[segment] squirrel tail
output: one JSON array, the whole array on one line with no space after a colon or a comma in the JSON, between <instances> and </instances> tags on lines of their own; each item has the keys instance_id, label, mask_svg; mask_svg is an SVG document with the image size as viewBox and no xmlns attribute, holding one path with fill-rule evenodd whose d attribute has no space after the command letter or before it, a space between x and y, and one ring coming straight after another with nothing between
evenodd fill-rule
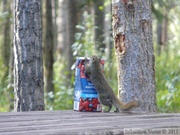
<instances>
[{"instance_id":1,"label":"squirrel tail","mask_svg":"<svg viewBox=\"0 0 180 135\"><path fill-rule=\"evenodd\" d=\"M117 103L116 101L117 105L114 106L116 106L116 110L117 108L120 112L120 109L122 111L126 111L132 108L132 107L136 107L140 106L141 102L139 101L131 101L127 103L122 102L121 100L116 97Z\"/></svg>"}]
</instances>

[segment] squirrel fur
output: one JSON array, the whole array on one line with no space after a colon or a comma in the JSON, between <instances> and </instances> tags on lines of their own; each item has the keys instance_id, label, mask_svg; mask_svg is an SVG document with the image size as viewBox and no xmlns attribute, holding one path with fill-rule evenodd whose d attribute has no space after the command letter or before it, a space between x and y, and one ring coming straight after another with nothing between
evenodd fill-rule
<instances>
[{"instance_id":1,"label":"squirrel fur","mask_svg":"<svg viewBox=\"0 0 180 135\"><path fill-rule=\"evenodd\" d=\"M86 73L89 77L91 81L96 89L98 93L98 98L101 104L102 104L109 107L108 111L108 113L111 109L113 105L115 107L117 112L124 111L126 111L133 107L136 107L140 105L140 102L136 101L131 101L127 103L125 103L118 99L114 92L108 83L102 71L101 64L100 66L100 61L97 56L92 56L90 59L89 64L87 59L85 59L85 71Z\"/></svg>"}]
</instances>

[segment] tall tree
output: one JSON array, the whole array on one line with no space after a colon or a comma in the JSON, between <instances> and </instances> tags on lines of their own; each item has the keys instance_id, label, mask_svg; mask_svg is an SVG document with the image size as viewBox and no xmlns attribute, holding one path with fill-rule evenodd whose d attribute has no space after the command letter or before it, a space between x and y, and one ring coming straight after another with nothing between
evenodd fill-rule
<instances>
[{"instance_id":1,"label":"tall tree","mask_svg":"<svg viewBox=\"0 0 180 135\"><path fill-rule=\"evenodd\" d=\"M14 7L15 11L14 18L14 70L14 85L15 99L14 106L16 111L27 111L40 110L44 110L44 99L43 82L43 78L42 55L42 48L41 15L41 1L39 0L14 0Z\"/></svg>"},{"instance_id":2,"label":"tall tree","mask_svg":"<svg viewBox=\"0 0 180 135\"><path fill-rule=\"evenodd\" d=\"M95 0L93 4L93 8L94 20L94 34L95 46L96 50L100 51L97 53L102 52L103 54L105 46L104 41L104 10L102 9L104 2L104 0Z\"/></svg>"},{"instance_id":3,"label":"tall tree","mask_svg":"<svg viewBox=\"0 0 180 135\"><path fill-rule=\"evenodd\" d=\"M44 88L47 93L52 92L54 93L53 76L53 65L54 61L53 54L54 43L53 30L54 32L53 26L52 9L52 1L50 0L46 0L45 3L45 12L44 31L45 29L44 44L43 51L44 51L43 55L44 59Z\"/></svg>"},{"instance_id":4,"label":"tall tree","mask_svg":"<svg viewBox=\"0 0 180 135\"><path fill-rule=\"evenodd\" d=\"M71 68L74 62L73 58L72 45L75 41L75 37L77 21L77 0L59 0L60 13L59 15L60 19L59 17L57 20L58 25L60 23L61 28L58 27L58 41L59 43L57 47L58 52L60 52L60 55L57 57L61 58L59 59L65 63L65 69L62 70L63 74L66 74L66 79L65 84L68 88L70 85L70 81L68 80L71 80L72 74Z\"/></svg>"},{"instance_id":5,"label":"tall tree","mask_svg":"<svg viewBox=\"0 0 180 135\"><path fill-rule=\"evenodd\" d=\"M58 13L56 21L57 25L58 23L57 28L57 52L56 51L57 55L57 58L58 60L62 59L63 51L64 53L64 47L66 46L64 46L66 43L66 34L67 36L66 32L67 18L67 17L65 13L66 9L66 6L63 5L67 4L64 2L68 0L58 0Z\"/></svg>"},{"instance_id":6,"label":"tall tree","mask_svg":"<svg viewBox=\"0 0 180 135\"><path fill-rule=\"evenodd\" d=\"M112 80L112 76L113 72L111 72L112 67L113 55L112 51L113 49L112 31L112 25L109 25L112 23L112 19L111 15L112 13L111 4L111 0L107 1L106 0L105 8L105 12L104 27L104 38L105 36L104 40L106 47L105 51L107 59L108 62L106 64L108 68L109 66L108 71L109 69L108 76L110 77L107 77L111 79L109 80Z\"/></svg>"},{"instance_id":7,"label":"tall tree","mask_svg":"<svg viewBox=\"0 0 180 135\"><path fill-rule=\"evenodd\" d=\"M116 57L117 61L118 75L118 86L119 94L123 101L126 102L133 100L139 99L141 102L141 106L137 108L134 108L134 111L156 112L156 107L155 84L155 76L154 63L155 61L153 52L152 33L151 1L149 0L139 0L133 1L123 0L119 1L115 0L112 0L112 5L113 27L113 34L115 50Z\"/></svg>"},{"instance_id":8,"label":"tall tree","mask_svg":"<svg viewBox=\"0 0 180 135\"><path fill-rule=\"evenodd\" d=\"M76 0L66 0L67 10L67 18L66 33L67 31L66 39L67 37L66 42L66 44L64 50L65 48L65 56L67 63L67 68L69 72L67 76L69 78L70 78L72 74L71 74L70 70L71 72L71 67L74 61L73 60L72 49L71 47L72 45L75 41L76 26L77 24L77 12L76 7L77 9Z\"/></svg>"}]
</instances>

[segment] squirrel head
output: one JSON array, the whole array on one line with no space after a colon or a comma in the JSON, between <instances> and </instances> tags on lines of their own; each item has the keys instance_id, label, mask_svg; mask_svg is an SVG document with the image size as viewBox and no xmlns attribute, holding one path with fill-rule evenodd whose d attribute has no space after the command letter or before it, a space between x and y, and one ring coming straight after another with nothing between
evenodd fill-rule
<instances>
[{"instance_id":1,"label":"squirrel head","mask_svg":"<svg viewBox=\"0 0 180 135\"><path fill-rule=\"evenodd\" d=\"M100 66L100 63L101 59L94 55L92 55L90 59L90 65L96 66Z\"/></svg>"},{"instance_id":2,"label":"squirrel head","mask_svg":"<svg viewBox=\"0 0 180 135\"><path fill-rule=\"evenodd\" d=\"M99 63L100 60L97 56L93 55L91 57L91 62L94 63Z\"/></svg>"}]
</instances>

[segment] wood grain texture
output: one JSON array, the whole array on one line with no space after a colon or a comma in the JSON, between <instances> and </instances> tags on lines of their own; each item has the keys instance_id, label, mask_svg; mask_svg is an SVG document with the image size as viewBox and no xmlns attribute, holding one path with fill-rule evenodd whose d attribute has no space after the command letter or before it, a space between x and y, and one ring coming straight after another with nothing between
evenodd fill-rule
<instances>
[{"instance_id":1,"label":"wood grain texture","mask_svg":"<svg viewBox=\"0 0 180 135\"><path fill-rule=\"evenodd\" d=\"M38 111L34 112L18 112L4 113L0 113L0 135L19 135L23 134L31 135L31 134L35 135L39 134L46 135L44 134L63 135L77 135L75 134L84 135L91 135L89 134L98 135L104 135L104 134L108 135L112 134L119 135L124 134L124 128L171 128L175 127L176 128L180 128L180 114L159 114L155 113L151 114L126 113L93 113L69 111Z\"/></svg>"}]
</instances>

